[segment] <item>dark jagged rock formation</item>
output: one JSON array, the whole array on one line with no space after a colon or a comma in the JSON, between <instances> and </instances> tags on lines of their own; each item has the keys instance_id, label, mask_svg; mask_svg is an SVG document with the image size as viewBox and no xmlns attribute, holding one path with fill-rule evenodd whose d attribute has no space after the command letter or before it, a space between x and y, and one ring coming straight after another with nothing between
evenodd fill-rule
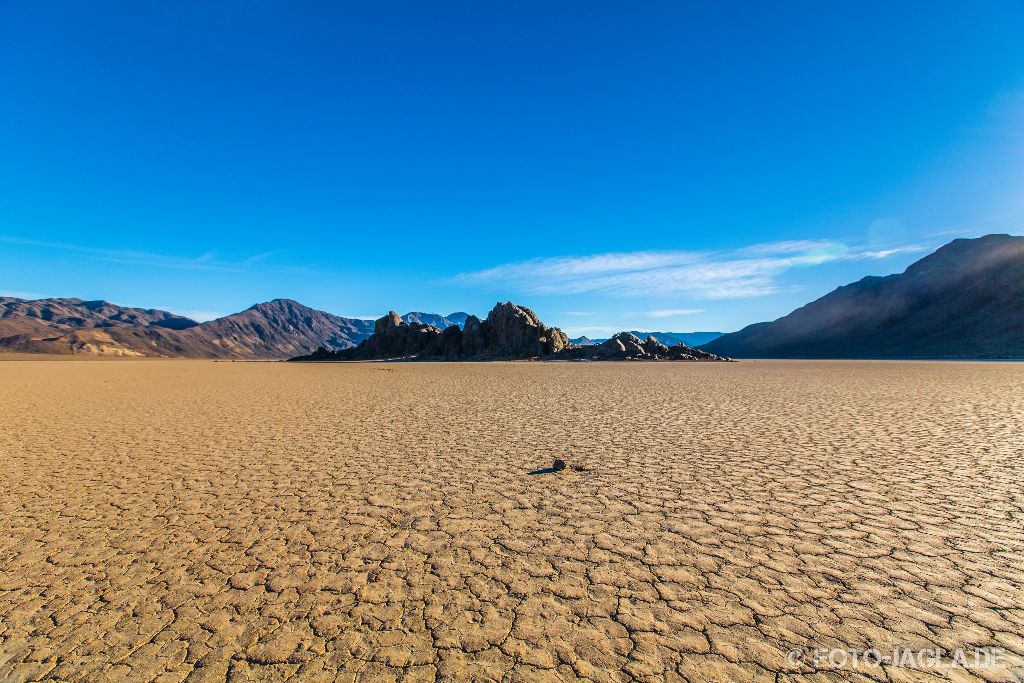
<instances>
[{"instance_id":1,"label":"dark jagged rock formation","mask_svg":"<svg viewBox=\"0 0 1024 683\"><path fill-rule=\"evenodd\" d=\"M670 347L681 344L691 347L700 347L723 335L723 332L668 332L628 330L634 335L643 339L653 337L663 344ZM582 346L604 343L607 339L602 338L592 339L586 336L570 339L571 344Z\"/></svg>"},{"instance_id":2,"label":"dark jagged rock formation","mask_svg":"<svg viewBox=\"0 0 1024 683\"><path fill-rule=\"evenodd\" d=\"M977 239L956 239L909 266L902 274L866 278L840 288L772 323L759 323L714 340L701 348L716 353L749 358L1024 358L1024 237L989 235Z\"/></svg>"},{"instance_id":3,"label":"dark jagged rock formation","mask_svg":"<svg viewBox=\"0 0 1024 683\"><path fill-rule=\"evenodd\" d=\"M724 360L712 354L682 345L668 347L652 337L644 341L625 331L599 345L573 346L560 329L545 326L530 308L507 302L497 304L483 321L471 315L466 318L463 328L453 325L443 329L417 322L407 323L393 311L375 322L374 334L357 347L333 352L323 348L312 354L292 359L297 361L410 359L427 360L497 360L501 359L608 360L640 359L647 360Z\"/></svg>"},{"instance_id":4,"label":"dark jagged rock formation","mask_svg":"<svg viewBox=\"0 0 1024 683\"><path fill-rule=\"evenodd\" d=\"M673 332L643 331L631 330L632 333L642 338L646 338L652 336L662 343L670 347L675 345L682 344L692 347L697 347L705 344L723 335L723 332L707 332L703 331L687 332Z\"/></svg>"},{"instance_id":5,"label":"dark jagged rock formation","mask_svg":"<svg viewBox=\"0 0 1024 683\"><path fill-rule=\"evenodd\" d=\"M441 335L441 330L436 327L415 322L407 324L396 312L392 311L389 314L375 321L373 334L354 349L340 352L364 357L379 358L400 358L420 355L429 351Z\"/></svg>"},{"instance_id":6,"label":"dark jagged rock formation","mask_svg":"<svg viewBox=\"0 0 1024 683\"><path fill-rule=\"evenodd\" d=\"M555 354L568 346L568 338L559 328L545 327L533 311L509 302L497 304L490 312L484 322L475 327L482 336L476 347L483 349L483 355L498 357L541 357Z\"/></svg>"},{"instance_id":7,"label":"dark jagged rock formation","mask_svg":"<svg viewBox=\"0 0 1024 683\"><path fill-rule=\"evenodd\" d=\"M668 347L652 336L643 341L633 333L621 332L599 345L577 346L566 349L562 355L568 359L605 360L659 360L716 361L729 360L708 352L681 344Z\"/></svg>"},{"instance_id":8,"label":"dark jagged rock formation","mask_svg":"<svg viewBox=\"0 0 1024 683\"><path fill-rule=\"evenodd\" d=\"M407 358L452 360L469 359L522 359L552 356L568 346L567 337L559 329L546 327L530 309L507 302L496 305L484 321L472 315L466 316L462 330L456 324L443 329L417 322L408 323L393 311L374 322L374 333L356 348L332 352L322 348L312 355L295 360L362 360Z\"/></svg>"},{"instance_id":9,"label":"dark jagged rock formation","mask_svg":"<svg viewBox=\"0 0 1024 683\"><path fill-rule=\"evenodd\" d=\"M630 357L642 355L646 353L643 343L637 336L627 332L623 332L615 335L599 346L600 352L606 354L614 356Z\"/></svg>"}]
</instances>

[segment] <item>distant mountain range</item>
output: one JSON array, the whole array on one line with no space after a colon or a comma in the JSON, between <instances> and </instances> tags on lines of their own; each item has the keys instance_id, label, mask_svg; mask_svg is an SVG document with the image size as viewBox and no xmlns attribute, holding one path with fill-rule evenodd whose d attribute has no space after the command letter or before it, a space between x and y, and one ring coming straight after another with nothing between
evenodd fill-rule
<instances>
[{"instance_id":1,"label":"distant mountain range","mask_svg":"<svg viewBox=\"0 0 1024 683\"><path fill-rule=\"evenodd\" d=\"M410 312L400 317L405 323L419 323L443 329L454 325L462 329L469 314L464 312L458 312L449 314L445 316L437 314L417 312Z\"/></svg>"},{"instance_id":2,"label":"distant mountain range","mask_svg":"<svg viewBox=\"0 0 1024 683\"><path fill-rule=\"evenodd\" d=\"M681 344L692 347L699 347L725 334L721 332L667 332L630 330L629 332L642 340L648 337L653 337L666 346ZM608 340L605 338L593 339L584 336L569 340L572 344L584 346L600 344Z\"/></svg>"},{"instance_id":3,"label":"distant mountain range","mask_svg":"<svg viewBox=\"0 0 1024 683\"><path fill-rule=\"evenodd\" d=\"M125 307L102 301L87 301L75 298L58 298L34 300L0 297L0 352L59 354L88 354L105 356L252 359L288 358L309 353L320 348L332 351L355 347L373 333L373 320L343 317L310 308L292 300L280 299L254 305L247 310L203 323L162 310ZM464 328L469 313L457 312L446 315L411 311L400 318L406 323L428 325L442 330L452 326ZM668 346L676 345L669 333L657 333Z\"/></svg>"},{"instance_id":4,"label":"distant mountain range","mask_svg":"<svg viewBox=\"0 0 1024 683\"><path fill-rule=\"evenodd\" d=\"M355 346L372 333L373 321L345 318L306 307L292 300L280 299L255 305L242 312L202 323L164 311L123 307L103 301L85 301L73 298L32 300L0 298L0 351L65 354L79 353L116 356L223 358L257 359L290 357L322 347L336 349Z\"/></svg>"},{"instance_id":5,"label":"distant mountain range","mask_svg":"<svg viewBox=\"0 0 1024 683\"><path fill-rule=\"evenodd\" d=\"M957 239L909 266L903 273L880 277L868 277L840 288L776 321L755 324L707 343L702 348L717 354L743 358L1024 358L1024 237L990 235L974 239Z\"/></svg>"},{"instance_id":6,"label":"distant mountain range","mask_svg":"<svg viewBox=\"0 0 1024 683\"><path fill-rule=\"evenodd\" d=\"M575 338L571 338L569 341L571 344L579 346L593 346L605 340L593 340L585 336Z\"/></svg>"},{"instance_id":7,"label":"distant mountain range","mask_svg":"<svg viewBox=\"0 0 1024 683\"><path fill-rule=\"evenodd\" d=\"M105 301L87 301L76 298L58 298L34 300L0 297L0 351L57 354L90 354L108 356L255 359L289 358L322 348L337 350L354 347L373 333L373 320L343 317L310 308L290 299L277 299L255 305L244 311L202 323L167 311L119 306ZM411 312L402 317L407 322L419 322L443 328L464 325L468 314L460 312L447 315Z\"/></svg>"},{"instance_id":8,"label":"distant mountain range","mask_svg":"<svg viewBox=\"0 0 1024 683\"><path fill-rule=\"evenodd\" d=\"M1024 358L1024 237L990 235L982 238L954 240L895 276L869 277L838 289L774 322L754 324L730 335L713 332L631 332L642 341L650 337L669 348L683 344L722 356L749 358ZM166 311L125 307L105 302L71 298L30 300L0 296L0 351L12 352L122 356L257 359L290 358L323 349L329 352L356 347L374 333L374 321L336 316L283 298L255 305L242 312L201 323ZM413 311L400 318L407 325L463 329L470 316L462 312L443 315ZM567 341L576 346L602 345L609 340L579 338Z\"/></svg>"}]
</instances>

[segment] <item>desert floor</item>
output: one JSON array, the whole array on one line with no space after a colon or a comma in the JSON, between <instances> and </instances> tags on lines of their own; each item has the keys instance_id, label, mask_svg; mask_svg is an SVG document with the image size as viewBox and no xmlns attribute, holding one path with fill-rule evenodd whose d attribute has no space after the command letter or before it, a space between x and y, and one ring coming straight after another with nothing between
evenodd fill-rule
<instances>
[{"instance_id":1,"label":"desert floor","mask_svg":"<svg viewBox=\"0 0 1024 683\"><path fill-rule=\"evenodd\" d=\"M893 680L1022 680L1024 648L1024 363L744 362L732 364L304 364L185 361L85 362L0 362L0 482L0 680L168 681L325 680ZM945 648L944 659L924 666L812 660L815 649L868 650ZM995 647L997 662L957 664L956 649ZM559 457L590 470L528 475Z\"/></svg>"}]
</instances>

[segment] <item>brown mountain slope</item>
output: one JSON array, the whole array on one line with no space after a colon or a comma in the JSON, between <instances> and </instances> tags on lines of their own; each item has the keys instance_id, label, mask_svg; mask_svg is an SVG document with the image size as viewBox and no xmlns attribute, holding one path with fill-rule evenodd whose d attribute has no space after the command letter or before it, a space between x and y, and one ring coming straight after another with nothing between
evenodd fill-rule
<instances>
[{"instance_id":1,"label":"brown mountain slope","mask_svg":"<svg viewBox=\"0 0 1024 683\"><path fill-rule=\"evenodd\" d=\"M6 297L0 299L0 350L31 353L62 354L84 354L114 356L172 356L201 354L201 349L188 347L179 337L181 331L198 326L196 321L162 310L125 307L99 300L90 302L75 298L59 298L28 300Z\"/></svg>"},{"instance_id":2,"label":"brown mountain slope","mask_svg":"<svg viewBox=\"0 0 1024 683\"><path fill-rule=\"evenodd\" d=\"M1024 358L1024 237L989 235L977 239L956 239L908 267L904 273L885 277L869 277L843 287L771 323L759 323L711 341L701 348L717 354L745 358Z\"/></svg>"},{"instance_id":3,"label":"brown mountain slope","mask_svg":"<svg viewBox=\"0 0 1024 683\"><path fill-rule=\"evenodd\" d=\"M321 347L335 350L353 347L372 333L373 321L346 318L310 308L289 299L276 299L269 302L255 305L245 311L207 322L183 332L181 336L190 338L198 345L205 344L211 355L222 357L261 358L285 358L309 352Z\"/></svg>"},{"instance_id":4,"label":"brown mountain slope","mask_svg":"<svg viewBox=\"0 0 1024 683\"><path fill-rule=\"evenodd\" d=\"M116 326L66 329L51 327L38 323L33 326L18 324L19 332L14 332L6 325L7 321L0 321L0 351L45 354L76 354L129 357L228 357L208 353L207 346L180 331L157 327Z\"/></svg>"},{"instance_id":5,"label":"brown mountain slope","mask_svg":"<svg viewBox=\"0 0 1024 683\"><path fill-rule=\"evenodd\" d=\"M101 300L87 301L76 298L56 298L36 300L27 300L5 297L0 299L0 320L12 320L24 319L41 322L49 326L76 328L107 327L118 325L125 325L145 327L152 326L174 329L186 329L198 325L197 321L162 310L135 308L120 306Z\"/></svg>"},{"instance_id":6,"label":"brown mountain slope","mask_svg":"<svg viewBox=\"0 0 1024 683\"><path fill-rule=\"evenodd\" d=\"M353 346L370 334L373 322L345 318L309 308L293 301L280 299L256 305L245 311L201 324L165 311L122 307L106 302L75 299L51 299L31 301L0 297L0 351L60 354L85 354L118 356L266 359L289 357L319 348L341 349Z\"/></svg>"}]
</instances>

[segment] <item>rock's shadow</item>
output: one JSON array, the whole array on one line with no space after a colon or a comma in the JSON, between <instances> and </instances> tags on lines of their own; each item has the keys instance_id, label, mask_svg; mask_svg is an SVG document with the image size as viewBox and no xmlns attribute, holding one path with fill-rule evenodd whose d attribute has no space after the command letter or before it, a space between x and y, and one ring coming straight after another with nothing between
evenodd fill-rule
<instances>
[{"instance_id":1,"label":"rock's shadow","mask_svg":"<svg viewBox=\"0 0 1024 683\"><path fill-rule=\"evenodd\" d=\"M570 469L575 472L589 472L589 468L579 465L568 466L562 459L555 459L552 466L533 470L526 473L529 475L539 475L556 473Z\"/></svg>"}]
</instances>

